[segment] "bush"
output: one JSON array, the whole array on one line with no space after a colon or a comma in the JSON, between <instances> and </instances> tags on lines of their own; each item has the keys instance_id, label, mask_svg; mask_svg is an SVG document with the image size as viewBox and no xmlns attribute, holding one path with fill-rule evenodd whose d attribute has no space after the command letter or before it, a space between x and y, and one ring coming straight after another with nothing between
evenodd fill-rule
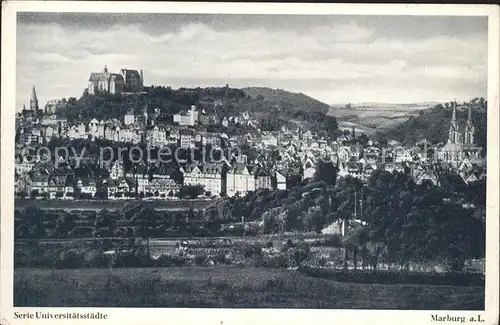
<instances>
[{"instance_id":1,"label":"bush","mask_svg":"<svg viewBox=\"0 0 500 325\"><path fill-rule=\"evenodd\" d=\"M264 257L263 265L264 267L277 268L285 268L289 266L288 258L283 254L279 254L279 255L267 257Z\"/></svg>"},{"instance_id":2,"label":"bush","mask_svg":"<svg viewBox=\"0 0 500 325\"><path fill-rule=\"evenodd\" d=\"M484 275L480 273L452 272L440 273L416 272L403 271L367 270L338 270L307 267L302 267L298 269L303 273L311 276L330 279L335 281L374 284L372 283L389 284L414 284L437 285L481 286L484 286Z\"/></svg>"},{"instance_id":3,"label":"bush","mask_svg":"<svg viewBox=\"0 0 500 325\"><path fill-rule=\"evenodd\" d=\"M134 251L122 252L114 255L112 263L114 267L145 267L153 265L153 261L146 255L138 249Z\"/></svg>"},{"instance_id":4,"label":"bush","mask_svg":"<svg viewBox=\"0 0 500 325\"><path fill-rule=\"evenodd\" d=\"M181 266L185 266L189 264L189 260L185 257L176 255L161 255L156 261L155 266L162 267Z\"/></svg>"},{"instance_id":5,"label":"bush","mask_svg":"<svg viewBox=\"0 0 500 325\"><path fill-rule=\"evenodd\" d=\"M197 255L196 257L195 255L194 261L195 265L200 265L198 266L204 265L204 262L207 257L208 256L201 255Z\"/></svg>"},{"instance_id":6,"label":"bush","mask_svg":"<svg viewBox=\"0 0 500 325\"><path fill-rule=\"evenodd\" d=\"M92 268L105 268L109 266L109 258L105 255L104 255L102 251L94 250L90 251L85 254L84 262L84 266Z\"/></svg>"},{"instance_id":7,"label":"bush","mask_svg":"<svg viewBox=\"0 0 500 325\"><path fill-rule=\"evenodd\" d=\"M69 249L69 250L61 252L56 261L55 266L58 268L80 268L83 266L84 262L84 253L81 251L74 249Z\"/></svg>"},{"instance_id":8,"label":"bush","mask_svg":"<svg viewBox=\"0 0 500 325\"><path fill-rule=\"evenodd\" d=\"M311 246L318 246L337 247L342 247L342 238L339 234L335 234L333 235L326 237L328 238L320 239L316 240L311 243Z\"/></svg>"}]
</instances>

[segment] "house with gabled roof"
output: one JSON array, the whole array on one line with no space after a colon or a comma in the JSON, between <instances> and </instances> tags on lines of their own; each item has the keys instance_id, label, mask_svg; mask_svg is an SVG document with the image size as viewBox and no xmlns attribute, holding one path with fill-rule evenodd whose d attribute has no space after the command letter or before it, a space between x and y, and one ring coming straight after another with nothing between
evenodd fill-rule
<instances>
[{"instance_id":1,"label":"house with gabled roof","mask_svg":"<svg viewBox=\"0 0 500 325\"><path fill-rule=\"evenodd\" d=\"M206 192L209 192L213 195L219 195L226 192L226 171L223 163L213 164L215 163L206 163L208 164L200 165L194 164L188 165L182 169L184 181L184 186L189 185L194 186L199 185L203 186Z\"/></svg>"},{"instance_id":2,"label":"house with gabled roof","mask_svg":"<svg viewBox=\"0 0 500 325\"><path fill-rule=\"evenodd\" d=\"M235 163L227 173L226 180L226 192L229 197L233 196L237 194L244 195L249 192L255 190L255 178L250 167L242 163Z\"/></svg>"},{"instance_id":3,"label":"house with gabled roof","mask_svg":"<svg viewBox=\"0 0 500 325\"><path fill-rule=\"evenodd\" d=\"M101 180L101 188L107 193L107 197L110 199L115 199L115 194L118 190L117 180L111 179L112 178L109 178Z\"/></svg>"},{"instance_id":4,"label":"house with gabled roof","mask_svg":"<svg viewBox=\"0 0 500 325\"><path fill-rule=\"evenodd\" d=\"M15 171L15 192L18 193L22 191L23 191L29 194L32 188L32 183L31 176L27 173L19 174Z\"/></svg>"},{"instance_id":5,"label":"house with gabled roof","mask_svg":"<svg viewBox=\"0 0 500 325\"><path fill-rule=\"evenodd\" d=\"M271 175L267 170L260 166L254 166L253 168L253 172L255 179L255 189L272 189L272 186Z\"/></svg>"},{"instance_id":6,"label":"house with gabled roof","mask_svg":"<svg viewBox=\"0 0 500 325\"><path fill-rule=\"evenodd\" d=\"M163 178L165 179L153 179L150 183L148 188L148 192L154 193L152 194L158 193L160 197L165 197L169 196L170 192L173 196L174 195L179 192L180 188L180 185L176 183L173 179L167 178Z\"/></svg>"},{"instance_id":7,"label":"house with gabled roof","mask_svg":"<svg viewBox=\"0 0 500 325\"><path fill-rule=\"evenodd\" d=\"M315 156L307 156L302 166L303 170L302 180L313 178L316 171L317 160Z\"/></svg>"},{"instance_id":8,"label":"house with gabled roof","mask_svg":"<svg viewBox=\"0 0 500 325\"><path fill-rule=\"evenodd\" d=\"M459 171L462 172L468 171L472 169L473 167L473 166L469 158L467 157L465 157L460 164L458 168Z\"/></svg>"},{"instance_id":9,"label":"house with gabled roof","mask_svg":"<svg viewBox=\"0 0 500 325\"><path fill-rule=\"evenodd\" d=\"M417 173L415 173L414 179L416 184L420 185L425 181L429 181L434 185L438 185L439 181L439 177L437 173L433 170L427 169L425 170L421 170Z\"/></svg>"},{"instance_id":10,"label":"house with gabled roof","mask_svg":"<svg viewBox=\"0 0 500 325\"><path fill-rule=\"evenodd\" d=\"M89 194L93 197L94 197L97 190L97 188L95 180L91 178L78 178L76 182L76 187L80 189L81 193Z\"/></svg>"},{"instance_id":11,"label":"house with gabled roof","mask_svg":"<svg viewBox=\"0 0 500 325\"><path fill-rule=\"evenodd\" d=\"M38 191L38 193L43 193L47 192L49 185L49 175L41 174L34 174L31 178L32 182L31 187L32 192L34 190Z\"/></svg>"},{"instance_id":12,"label":"house with gabled roof","mask_svg":"<svg viewBox=\"0 0 500 325\"><path fill-rule=\"evenodd\" d=\"M286 190L287 188L287 182L288 174L287 170L277 170L275 174L277 187L278 190Z\"/></svg>"},{"instance_id":13,"label":"house with gabled roof","mask_svg":"<svg viewBox=\"0 0 500 325\"><path fill-rule=\"evenodd\" d=\"M32 170L35 165L34 161L32 161L33 158L30 159L28 156L16 156L15 165L15 171L20 174L27 173L28 173Z\"/></svg>"}]
</instances>

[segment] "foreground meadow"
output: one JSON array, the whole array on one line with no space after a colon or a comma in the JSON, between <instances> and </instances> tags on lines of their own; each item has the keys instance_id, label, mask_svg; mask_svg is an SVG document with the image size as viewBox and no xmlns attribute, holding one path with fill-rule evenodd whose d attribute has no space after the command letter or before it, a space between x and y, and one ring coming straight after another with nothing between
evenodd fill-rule
<instances>
[{"instance_id":1,"label":"foreground meadow","mask_svg":"<svg viewBox=\"0 0 500 325\"><path fill-rule=\"evenodd\" d=\"M484 287L437 286L433 285L394 285L346 283L307 276L295 271L280 269L227 267L218 266L212 267L127 268L117 269L75 269L57 270L35 269L15 269L14 306L68 307L188 307L211 308L299 308L366 309L421 309L476 310L484 308Z\"/></svg>"}]
</instances>

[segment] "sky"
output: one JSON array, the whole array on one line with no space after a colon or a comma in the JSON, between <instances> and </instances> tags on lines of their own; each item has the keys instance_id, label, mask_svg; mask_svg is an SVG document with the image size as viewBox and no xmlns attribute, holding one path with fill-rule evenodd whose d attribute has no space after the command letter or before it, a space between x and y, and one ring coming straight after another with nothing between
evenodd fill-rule
<instances>
[{"instance_id":1,"label":"sky","mask_svg":"<svg viewBox=\"0 0 500 325\"><path fill-rule=\"evenodd\" d=\"M126 14L97 13L18 13L17 21L16 110L21 110L24 103L28 108L31 89L35 85L40 107L44 107L46 100L81 96L91 72L101 72L106 64L110 72L119 72L121 68L144 69L144 85L165 85L173 88L223 86L227 83L232 87L262 86L304 93L328 104L370 102L393 103L411 103L427 101L465 101L475 97L486 97L487 83L487 17L413 16L275 15Z\"/></svg>"}]
</instances>

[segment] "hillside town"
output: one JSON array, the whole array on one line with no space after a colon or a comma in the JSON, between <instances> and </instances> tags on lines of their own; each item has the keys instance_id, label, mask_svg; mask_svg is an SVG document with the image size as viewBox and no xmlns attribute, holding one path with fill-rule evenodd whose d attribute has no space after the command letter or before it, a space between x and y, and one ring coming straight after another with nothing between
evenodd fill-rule
<instances>
[{"instance_id":1,"label":"hillside town","mask_svg":"<svg viewBox=\"0 0 500 325\"><path fill-rule=\"evenodd\" d=\"M243 195L262 188L284 190L298 182L312 178L319 160L330 162L338 169L338 177L352 176L366 182L375 169L409 174L417 184L427 181L439 186L439 173L444 170L455 173L463 183L468 184L486 177L485 159L481 155L481 148L474 144L475 129L470 105L465 126L461 127L456 115L457 107L455 103L447 142L443 146L421 141L408 148L393 139L383 144L353 129L340 132L335 136L325 137L299 127L292 129L285 127L272 131L260 131L258 120L245 111L233 116L209 115L194 102L189 109L173 115L169 122L156 123L158 115L153 104L144 107L140 116L132 110L124 111L122 119L82 121L73 125L56 114L58 108L65 105L61 100L50 100L41 110L33 85L29 108L23 107L16 117L15 193L19 197L39 197L49 199L100 198L112 199L175 199L183 187L202 187L197 198ZM121 159L103 162L101 156L85 157L77 165L71 157L64 163L57 161L53 153L33 149L48 145L56 139L73 140L85 140L87 144L105 141L114 145L145 145L156 149L166 146L175 146L188 149L209 146L218 150L239 148L239 155L232 154L213 161L176 161L167 163L157 159L145 160L126 165ZM122 69L120 74L110 74L105 66L103 73L92 73L89 79L88 93L97 96L101 93L125 94L123 90L142 92L143 71ZM219 124L223 130L231 124L237 127L242 125L251 126L252 132L240 135L223 132L207 132L205 125ZM213 105L222 105L222 98Z\"/></svg>"},{"instance_id":2,"label":"hillside town","mask_svg":"<svg viewBox=\"0 0 500 325\"><path fill-rule=\"evenodd\" d=\"M171 13L160 7L153 13L118 10L111 12L17 12L11 21L16 23L15 101L11 132L14 164L6 169L13 182L13 209L9 209L13 239L12 299L15 307L223 308L336 309L468 310L477 322L489 322L485 307L490 306L486 286L490 278L491 200L487 200L495 174L487 171L496 152L489 119L493 108L487 57L492 14L488 16L334 14L318 10L317 14L283 15L284 11L262 14L230 13ZM437 311L426 320L444 320Z\"/></svg>"}]
</instances>

